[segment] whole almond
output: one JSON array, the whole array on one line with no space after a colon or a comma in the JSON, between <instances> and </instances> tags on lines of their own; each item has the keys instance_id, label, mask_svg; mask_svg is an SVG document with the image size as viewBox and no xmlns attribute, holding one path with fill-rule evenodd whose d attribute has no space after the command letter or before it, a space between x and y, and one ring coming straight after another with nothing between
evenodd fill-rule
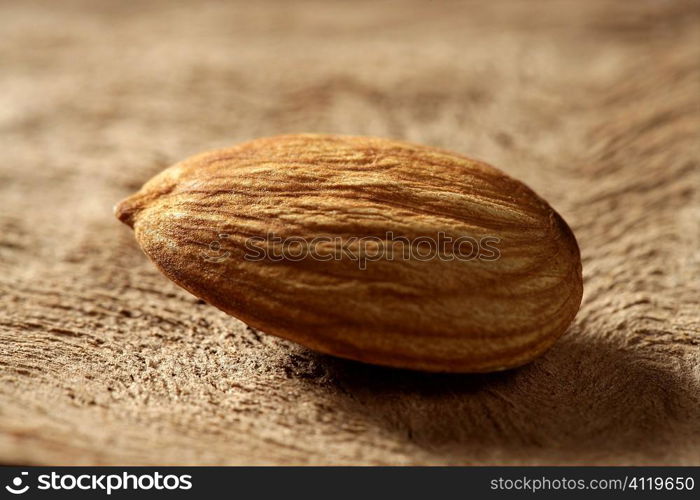
<instances>
[{"instance_id":1,"label":"whole almond","mask_svg":"<svg viewBox=\"0 0 700 500\"><path fill-rule=\"evenodd\" d=\"M166 169L114 208L118 218L134 228L140 247L166 276L196 296L264 332L292 340L321 352L379 365L443 372L481 372L505 369L527 363L548 349L570 324L578 310L582 295L581 261L575 237L563 219L528 187L486 164L443 150L379 138L324 135L290 135L255 140L235 147L201 154ZM443 246L431 244L442 238L453 242ZM316 241L315 254L307 254Z\"/></svg>"}]
</instances>

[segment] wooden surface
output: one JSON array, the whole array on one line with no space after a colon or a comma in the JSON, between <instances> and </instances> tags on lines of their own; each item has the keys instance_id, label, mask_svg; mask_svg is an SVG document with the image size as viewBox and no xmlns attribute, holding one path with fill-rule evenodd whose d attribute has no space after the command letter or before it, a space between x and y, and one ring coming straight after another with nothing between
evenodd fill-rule
<instances>
[{"instance_id":1,"label":"wooden surface","mask_svg":"<svg viewBox=\"0 0 700 500\"><path fill-rule=\"evenodd\" d=\"M16 2L0 3L0 149L0 464L700 464L699 167L700 42L698 2L607 2L239 2ZM575 232L582 252L585 286L583 305L571 329L546 355L522 369L491 375L444 376L377 368L323 356L252 329L196 299L164 278L138 249L131 231L114 218L111 206L163 168L191 154L261 136L306 131L384 136L442 147L485 160L531 186L560 212Z\"/></svg>"}]
</instances>

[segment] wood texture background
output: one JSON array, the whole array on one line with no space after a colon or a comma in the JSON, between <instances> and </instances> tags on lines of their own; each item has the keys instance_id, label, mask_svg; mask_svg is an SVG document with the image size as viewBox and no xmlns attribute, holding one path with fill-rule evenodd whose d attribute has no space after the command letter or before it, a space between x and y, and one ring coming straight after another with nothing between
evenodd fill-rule
<instances>
[{"instance_id":1,"label":"wood texture background","mask_svg":"<svg viewBox=\"0 0 700 500\"><path fill-rule=\"evenodd\" d=\"M700 237L699 233L700 5L695 1L391 2L71 2L0 2L0 358L0 464L700 464ZM446 148L485 160L522 180L553 204L575 231L583 254L585 287L583 306L570 330L544 357L521 369L493 375L443 376L376 368L323 356L254 330L195 299L160 275L138 249L131 231L112 216L112 205L166 166L194 153L266 135L307 131L387 136Z\"/></svg>"}]
</instances>

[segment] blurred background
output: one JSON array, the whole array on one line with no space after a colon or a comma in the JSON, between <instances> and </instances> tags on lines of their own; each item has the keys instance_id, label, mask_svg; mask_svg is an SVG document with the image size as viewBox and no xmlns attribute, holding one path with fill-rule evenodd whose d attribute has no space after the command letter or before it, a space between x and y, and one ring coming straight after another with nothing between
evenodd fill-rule
<instances>
[{"instance_id":1,"label":"blurred background","mask_svg":"<svg viewBox=\"0 0 700 500\"><path fill-rule=\"evenodd\" d=\"M698 136L700 7L697 1L347 1L5 1L0 2L0 433L0 463L478 463L700 463L698 325ZM586 288L582 309L571 330L546 357L521 370L492 376L438 377L378 369L334 360L259 333L199 302L161 277L139 251L130 232L111 216L111 206L163 168L192 154L262 136L301 132L386 136L450 149L489 162L531 186L561 213L576 233L582 250Z\"/></svg>"}]
</instances>

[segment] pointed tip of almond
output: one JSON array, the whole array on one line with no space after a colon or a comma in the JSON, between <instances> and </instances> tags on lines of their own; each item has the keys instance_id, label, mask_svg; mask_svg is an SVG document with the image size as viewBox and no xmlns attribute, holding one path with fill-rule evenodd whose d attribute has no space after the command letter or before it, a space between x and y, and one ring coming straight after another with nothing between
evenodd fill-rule
<instances>
[{"instance_id":1,"label":"pointed tip of almond","mask_svg":"<svg viewBox=\"0 0 700 500\"><path fill-rule=\"evenodd\" d=\"M133 196L123 200L115 205L113 209L114 215L123 223L133 228L136 216L142 209L143 205L139 199Z\"/></svg>"}]
</instances>

